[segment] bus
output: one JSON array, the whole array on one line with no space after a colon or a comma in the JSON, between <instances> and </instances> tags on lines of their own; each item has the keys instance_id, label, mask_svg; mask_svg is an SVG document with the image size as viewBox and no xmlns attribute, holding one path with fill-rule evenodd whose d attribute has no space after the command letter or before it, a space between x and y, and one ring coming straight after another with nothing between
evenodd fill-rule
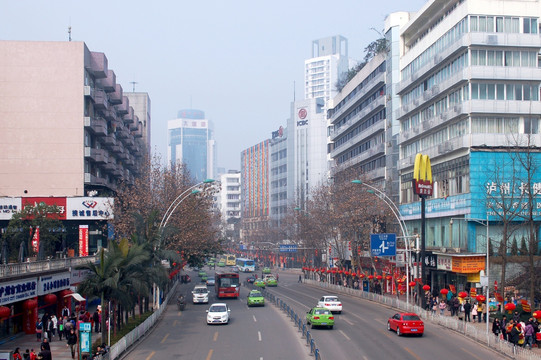
<instances>
[{"instance_id":1,"label":"bus","mask_svg":"<svg viewBox=\"0 0 541 360\"><path fill-rule=\"evenodd\" d=\"M215 277L215 289L217 298L239 298L240 288L239 274L235 273L228 273L216 272Z\"/></svg>"},{"instance_id":2,"label":"bus","mask_svg":"<svg viewBox=\"0 0 541 360\"><path fill-rule=\"evenodd\" d=\"M255 263L253 259L241 258L237 258L236 260L236 264L240 272L254 272L255 270Z\"/></svg>"},{"instance_id":3,"label":"bus","mask_svg":"<svg viewBox=\"0 0 541 360\"><path fill-rule=\"evenodd\" d=\"M236 259L235 255L230 254L226 254L225 256L226 260L226 265L229 266L235 266L236 264Z\"/></svg>"}]
</instances>

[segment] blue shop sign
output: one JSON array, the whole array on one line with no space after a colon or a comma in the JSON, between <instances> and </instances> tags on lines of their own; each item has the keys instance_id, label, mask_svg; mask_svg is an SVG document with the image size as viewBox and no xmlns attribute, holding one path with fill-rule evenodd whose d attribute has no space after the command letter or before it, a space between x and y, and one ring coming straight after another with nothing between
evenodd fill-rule
<instances>
[{"instance_id":1,"label":"blue shop sign","mask_svg":"<svg viewBox=\"0 0 541 360\"><path fill-rule=\"evenodd\" d=\"M38 295L44 295L49 293L53 293L64 289L68 289L70 287L70 283L71 273L61 273L57 274L39 277Z\"/></svg>"},{"instance_id":2,"label":"blue shop sign","mask_svg":"<svg viewBox=\"0 0 541 360\"><path fill-rule=\"evenodd\" d=\"M2 283L0 286L0 305L4 305L32 298L37 296L37 285L38 283L36 277L31 279L22 279L20 280Z\"/></svg>"}]
</instances>

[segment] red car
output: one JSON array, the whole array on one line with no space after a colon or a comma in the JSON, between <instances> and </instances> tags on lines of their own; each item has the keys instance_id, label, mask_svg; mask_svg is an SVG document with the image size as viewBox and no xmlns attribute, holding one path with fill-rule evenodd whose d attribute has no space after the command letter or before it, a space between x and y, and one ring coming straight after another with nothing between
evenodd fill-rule
<instances>
[{"instance_id":1,"label":"red car","mask_svg":"<svg viewBox=\"0 0 541 360\"><path fill-rule=\"evenodd\" d=\"M388 319L387 328L390 331L396 331L396 334L399 336L403 334L414 334L422 336L424 332L424 323L417 314L413 313L397 313Z\"/></svg>"}]
</instances>

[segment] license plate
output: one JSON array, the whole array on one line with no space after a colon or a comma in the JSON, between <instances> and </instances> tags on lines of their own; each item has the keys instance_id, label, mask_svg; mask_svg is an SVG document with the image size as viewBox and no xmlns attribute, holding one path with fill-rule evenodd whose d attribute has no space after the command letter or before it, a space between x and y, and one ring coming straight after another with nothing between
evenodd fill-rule
<instances>
[{"instance_id":1,"label":"license plate","mask_svg":"<svg viewBox=\"0 0 541 360\"><path fill-rule=\"evenodd\" d=\"M326 322L324 322L320 324L324 325L328 325L327 324Z\"/></svg>"},{"instance_id":2,"label":"license plate","mask_svg":"<svg viewBox=\"0 0 541 360\"><path fill-rule=\"evenodd\" d=\"M416 332L419 330L417 329L411 329L412 332Z\"/></svg>"}]
</instances>

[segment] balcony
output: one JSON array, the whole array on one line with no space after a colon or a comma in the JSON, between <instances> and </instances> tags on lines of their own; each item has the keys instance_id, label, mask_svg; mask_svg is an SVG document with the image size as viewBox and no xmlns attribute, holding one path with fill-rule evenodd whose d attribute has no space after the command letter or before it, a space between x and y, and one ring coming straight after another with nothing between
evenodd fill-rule
<instances>
[{"instance_id":1,"label":"balcony","mask_svg":"<svg viewBox=\"0 0 541 360\"><path fill-rule=\"evenodd\" d=\"M98 79L96 82L104 91L108 93L113 92L115 91L116 81L116 76L113 70L108 70L107 75L106 77L102 79Z\"/></svg>"},{"instance_id":2,"label":"balcony","mask_svg":"<svg viewBox=\"0 0 541 360\"><path fill-rule=\"evenodd\" d=\"M113 109L115 108L111 108L106 110L102 113L104 113L104 117L108 120L109 120L114 123L115 120L117 120L117 116L118 118L116 111Z\"/></svg>"},{"instance_id":3,"label":"balcony","mask_svg":"<svg viewBox=\"0 0 541 360\"><path fill-rule=\"evenodd\" d=\"M90 52L90 66L89 70L94 76L97 79L106 78L108 71L108 61L104 53L96 52Z\"/></svg>"},{"instance_id":4,"label":"balcony","mask_svg":"<svg viewBox=\"0 0 541 360\"><path fill-rule=\"evenodd\" d=\"M118 105L115 106L115 108L119 115L124 115L128 113L129 111L130 106L129 105L129 101L128 97L124 96L122 98L122 103Z\"/></svg>"},{"instance_id":5,"label":"balcony","mask_svg":"<svg viewBox=\"0 0 541 360\"><path fill-rule=\"evenodd\" d=\"M355 144L361 143L364 140L369 137L371 137L375 134L385 130L386 119L382 119L382 120L374 124L370 127L364 130L344 143L339 146L334 148L331 152L331 158L351 147Z\"/></svg>"},{"instance_id":6,"label":"balcony","mask_svg":"<svg viewBox=\"0 0 541 360\"><path fill-rule=\"evenodd\" d=\"M107 109L109 105L106 93L103 90L99 89L95 89L94 94L94 107L97 109Z\"/></svg>"},{"instance_id":7,"label":"balcony","mask_svg":"<svg viewBox=\"0 0 541 360\"><path fill-rule=\"evenodd\" d=\"M115 145L111 147L111 150L116 154L120 154L124 153L125 150L123 145L122 142L118 141L117 141Z\"/></svg>"},{"instance_id":8,"label":"balcony","mask_svg":"<svg viewBox=\"0 0 541 360\"><path fill-rule=\"evenodd\" d=\"M112 134L109 134L103 138L103 144L107 146L107 147L111 149L112 147L116 145L117 139L116 141L116 136L114 133L110 133Z\"/></svg>"},{"instance_id":9,"label":"balcony","mask_svg":"<svg viewBox=\"0 0 541 360\"><path fill-rule=\"evenodd\" d=\"M339 136L343 134L354 125L361 121L363 118L367 117L373 113L373 112L381 110L385 105L385 96L379 96L378 98L363 109L352 118L348 120L346 124L342 125L339 129L331 129L330 133L330 137L331 141L335 141Z\"/></svg>"},{"instance_id":10,"label":"balcony","mask_svg":"<svg viewBox=\"0 0 541 360\"><path fill-rule=\"evenodd\" d=\"M336 172L342 171L355 165L362 163L375 157L379 155L385 155L385 143L381 143L377 145L364 152L339 164L334 163L333 169L334 167L341 169Z\"/></svg>"},{"instance_id":11,"label":"balcony","mask_svg":"<svg viewBox=\"0 0 541 360\"><path fill-rule=\"evenodd\" d=\"M126 139L131 135L125 127L121 127L116 129L116 134L118 138L122 139Z\"/></svg>"},{"instance_id":12,"label":"balcony","mask_svg":"<svg viewBox=\"0 0 541 360\"><path fill-rule=\"evenodd\" d=\"M99 117L84 117L84 126L97 136L107 136L107 124L105 120L103 118Z\"/></svg>"},{"instance_id":13,"label":"balcony","mask_svg":"<svg viewBox=\"0 0 541 360\"><path fill-rule=\"evenodd\" d=\"M109 158L107 151L104 149L90 148L92 147L85 146L84 151L85 149L85 157L90 159L94 162L99 163L107 163Z\"/></svg>"},{"instance_id":14,"label":"balcony","mask_svg":"<svg viewBox=\"0 0 541 360\"><path fill-rule=\"evenodd\" d=\"M105 179L100 177L98 177L90 173L85 172L84 175L84 180L85 184L92 185L100 185L105 186L107 183Z\"/></svg>"},{"instance_id":15,"label":"balcony","mask_svg":"<svg viewBox=\"0 0 541 360\"><path fill-rule=\"evenodd\" d=\"M121 85L120 84L116 84L115 87L115 91L110 93L110 95L109 100L111 104L115 105L122 104L123 92Z\"/></svg>"},{"instance_id":16,"label":"balcony","mask_svg":"<svg viewBox=\"0 0 541 360\"><path fill-rule=\"evenodd\" d=\"M115 162L111 162L111 161L102 166L107 171L111 172L113 171L117 168L117 164Z\"/></svg>"},{"instance_id":17,"label":"balcony","mask_svg":"<svg viewBox=\"0 0 541 360\"><path fill-rule=\"evenodd\" d=\"M135 146L135 142L133 137L130 136L126 138L125 137L124 142L123 140L125 146L131 149L133 149Z\"/></svg>"},{"instance_id":18,"label":"balcony","mask_svg":"<svg viewBox=\"0 0 541 360\"><path fill-rule=\"evenodd\" d=\"M123 116L123 118L124 122L129 123L133 123L134 121L134 111L132 107L130 106L128 110L128 113Z\"/></svg>"},{"instance_id":19,"label":"balcony","mask_svg":"<svg viewBox=\"0 0 541 360\"><path fill-rule=\"evenodd\" d=\"M84 86L84 96L86 97L90 97L93 101L94 99L94 88L90 86Z\"/></svg>"}]
</instances>

